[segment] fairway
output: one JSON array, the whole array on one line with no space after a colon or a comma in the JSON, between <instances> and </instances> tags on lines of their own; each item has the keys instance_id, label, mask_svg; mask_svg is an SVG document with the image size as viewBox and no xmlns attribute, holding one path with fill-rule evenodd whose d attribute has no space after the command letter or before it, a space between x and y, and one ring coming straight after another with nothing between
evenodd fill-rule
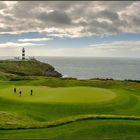
<instances>
[{"instance_id":1,"label":"fairway","mask_svg":"<svg viewBox=\"0 0 140 140\"><path fill-rule=\"evenodd\" d=\"M53 103L87 103L102 102L110 100L115 98L116 97L116 93L108 89L99 88L89 87L70 87L64 88L66 87L60 88L53 88L42 86L17 86L17 93L15 93L13 92L14 86L10 86L12 87L1 89L0 92L0 97L8 98L9 99L23 101L34 102ZM30 92L31 88L33 90L33 94L31 97ZM22 95L20 98L19 94L19 91L22 91Z\"/></svg>"},{"instance_id":2,"label":"fairway","mask_svg":"<svg viewBox=\"0 0 140 140\"><path fill-rule=\"evenodd\" d=\"M109 139L120 138L122 137L127 139L127 136L131 138L139 138L140 136L139 132L140 128L140 84L138 83L122 82L118 81L88 80L83 81L77 80L46 79L40 79L38 80L29 80L2 82L1 80L0 87L0 137L3 138L41 138L54 138L58 139L69 138L73 138L88 139L86 138L94 139L99 138L104 139L111 138ZM22 97L19 96L19 91L22 91ZM31 97L30 92L32 88L33 94ZM17 90L17 93L14 93L15 86Z\"/></svg>"}]
</instances>

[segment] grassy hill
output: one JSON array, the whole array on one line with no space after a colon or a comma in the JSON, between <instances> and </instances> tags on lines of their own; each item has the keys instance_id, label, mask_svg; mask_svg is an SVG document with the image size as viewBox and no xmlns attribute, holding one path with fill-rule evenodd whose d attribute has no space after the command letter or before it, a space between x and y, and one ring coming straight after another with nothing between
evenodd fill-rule
<instances>
[{"instance_id":1,"label":"grassy hill","mask_svg":"<svg viewBox=\"0 0 140 140\"><path fill-rule=\"evenodd\" d=\"M3 79L8 77L11 78L9 77L20 76L46 76L61 77L62 75L56 71L55 71L54 67L46 63L43 63L39 61L35 60L27 60L21 61L23 60L18 61L10 60L0 60L0 76L1 74L0 78L4 78Z\"/></svg>"}]
</instances>

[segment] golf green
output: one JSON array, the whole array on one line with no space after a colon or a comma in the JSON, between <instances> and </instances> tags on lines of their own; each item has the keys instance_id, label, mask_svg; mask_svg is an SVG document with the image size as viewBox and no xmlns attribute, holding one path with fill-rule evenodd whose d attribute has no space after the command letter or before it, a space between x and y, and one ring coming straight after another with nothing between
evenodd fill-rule
<instances>
[{"instance_id":1,"label":"golf green","mask_svg":"<svg viewBox=\"0 0 140 140\"><path fill-rule=\"evenodd\" d=\"M0 90L0 97L2 97L14 100L24 101L35 102L54 103L89 103L102 102L110 100L115 98L116 97L116 93L108 89L91 87L65 87L53 88L42 86L18 86L16 87L17 91L15 94L13 90L14 88L14 86L12 86L8 88L4 88ZM33 90L33 94L31 97L30 92L31 88ZM19 96L19 91L23 91L22 92L21 96Z\"/></svg>"}]
</instances>

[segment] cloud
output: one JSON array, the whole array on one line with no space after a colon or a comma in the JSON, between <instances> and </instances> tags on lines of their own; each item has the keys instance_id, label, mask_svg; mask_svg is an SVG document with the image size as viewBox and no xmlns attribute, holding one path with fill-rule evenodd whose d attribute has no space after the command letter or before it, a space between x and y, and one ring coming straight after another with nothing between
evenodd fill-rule
<instances>
[{"instance_id":1,"label":"cloud","mask_svg":"<svg viewBox=\"0 0 140 140\"><path fill-rule=\"evenodd\" d=\"M85 1L78 2L80 1L73 2L67 1L52 1L54 2L46 1L20 1L14 2L11 1L7 2L0 2L0 34L6 34L4 33L13 34L19 34L25 32L37 32L44 33L47 35L54 34L55 36L76 37L86 36L99 35L109 35L123 33L135 33L140 32L140 25L139 27L140 20L139 16L140 2L138 1L134 2L134 1Z\"/></svg>"},{"instance_id":2,"label":"cloud","mask_svg":"<svg viewBox=\"0 0 140 140\"><path fill-rule=\"evenodd\" d=\"M46 47L31 49L33 48L28 48L28 53L33 55L36 56L40 56L40 53L43 56L67 56L71 57L75 56L79 57L83 56L81 57L139 57L140 51L140 47L139 49L140 43L140 41L117 41L115 42L111 42L99 44L90 45L85 47L77 48L68 48L60 47L58 48Z\"/></svg>"},{"instance_id":3,"label":"cloud","mask_svg":"<svg viewBox=\"0 0 140 140\"><path fill-rule=\"evenodd\" d=\"M101 56L116 57L139 57L140 51L140 41L115 41L117 42L112 42L100 44L89 45L89 49L90 49L92 53L92 51L96 52L97 55Z\"/></svg>"},{"instance_id":4,"label":"cloud","mask_svg":"<svg viewBox=\"0 0 140 140\"><path fill-rule=\"evenodd\" d=\"M24 43L12 42L8 42L4 43L0 43L0 56L17 56L21 55L21 48L24 47L35 46L38 44L32 43L27 42L29 43L25 42L27 43L22 42Z\"/></svg>"},{"instance_id":5,"label":"cloud","mask_svg":"<svg viewBox=\"0 0 140 140\"><path fill-rule=\"evenodd\" d=\"M48 13L47 12L43 12L39 14L39 19L42 21L49 22L53 25L51 26L55 25L54 26L58 24L60 24L64 25L69 24L67 25L71 24L71 19L65 12L61 11L52 11Z\"/></svg>"},{"instance_id":6,"label":"cloud","mask_svg":"<svg viewBox=\"0 0 140 140\"><path fill-rule=\"evenodd\" d=\"M6 4L2 2L0 2L0 8L1 10L6 8Z\"/></svg>"},{"instance_id":7,"label":"cloud","mask_svg":"<svg viewBox=\"0 0 140 140\"><path fill-rule=\"evenodd\" d=\"M11 47L9 48L20 47L33 46L39 45L38 44L26 42L25 43L23 42L24 43L12 42L7 42L5 43L0 43L0 48L5 48L9 47L7 48ZM42 45L41 43L40 45Z\"/></svg>"},{"instance_id":8,"label":"cloud","mask_svg":"<svg viewBox=\"0 0 140 140\"><path fill-rule=\"evenodd\" d=\"M19 42L39 42L46 41L53 40L53 38L29 38L31 39L27 38L28 39L24 38L26 39L18 39Z\"/></svg>"}]
</instances>

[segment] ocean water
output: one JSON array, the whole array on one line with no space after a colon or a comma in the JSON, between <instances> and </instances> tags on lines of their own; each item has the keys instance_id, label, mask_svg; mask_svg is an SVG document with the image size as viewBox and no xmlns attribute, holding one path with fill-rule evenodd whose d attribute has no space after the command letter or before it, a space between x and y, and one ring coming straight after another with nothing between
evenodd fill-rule
<instances>
[{"instance_id":1,"label":"ocean water","mask_svg":"<svg viewBox=\"0 0 140 140\"><path fill-rule=\"evenodd\" d=\"M84 57L61 57L35 57L39 60L43 62L46 62L52 65L56 68L56 70L63 74L65 76L71 77L75 77L79 79L83 79L100 78L111 78L119 80L129 79L134 80L140 80L140 58L98 58L90 57L92 58Z\"/></svg>"}]
</instances>

